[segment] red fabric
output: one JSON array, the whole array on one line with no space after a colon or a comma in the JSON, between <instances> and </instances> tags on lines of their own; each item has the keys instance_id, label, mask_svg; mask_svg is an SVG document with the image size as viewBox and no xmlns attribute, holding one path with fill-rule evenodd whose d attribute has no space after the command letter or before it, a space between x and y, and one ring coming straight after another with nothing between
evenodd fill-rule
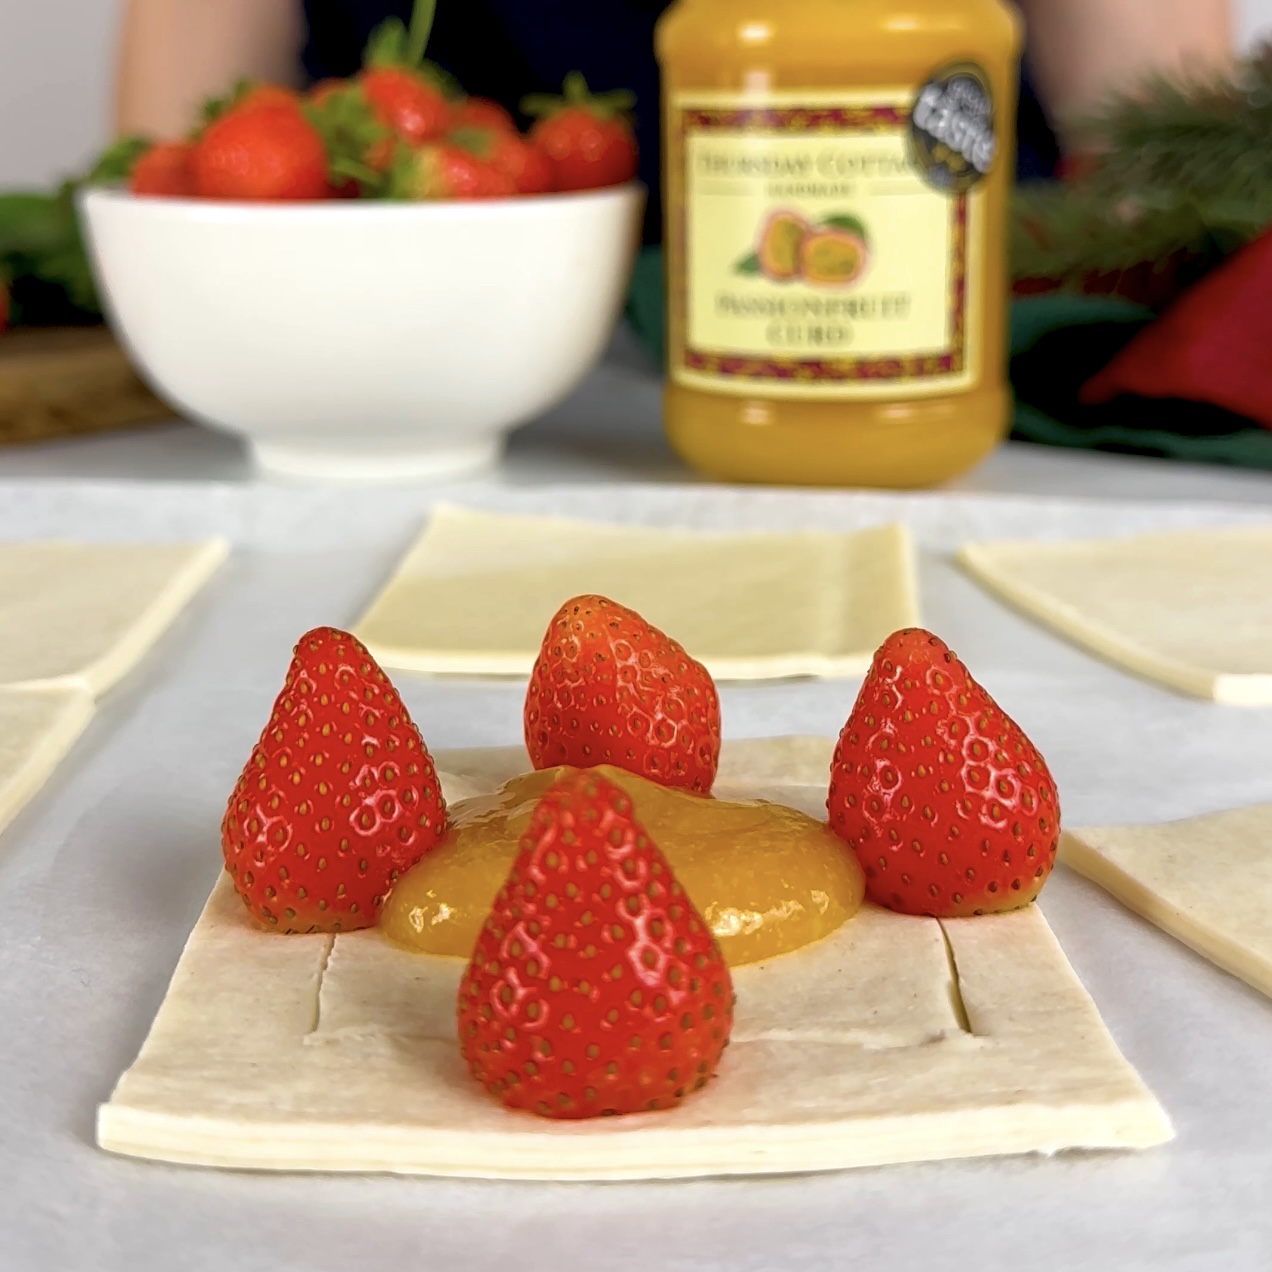
<instances>
[{"instance_id":1,"label":"red fabric","mask_svg":"<svg viewBox=\"0 0 1272 1272\"><path fill-rule=\"evenodd\" d=\"M1100 403L1124 393L1153 398L1173 398L1210 403L1249 418L1272 430L1272 230L1267 231L1193 285L1160 317L1137 335L1106 367L1084 385L1079 396L1084 403Z\"/></svg>"}]
</instances>

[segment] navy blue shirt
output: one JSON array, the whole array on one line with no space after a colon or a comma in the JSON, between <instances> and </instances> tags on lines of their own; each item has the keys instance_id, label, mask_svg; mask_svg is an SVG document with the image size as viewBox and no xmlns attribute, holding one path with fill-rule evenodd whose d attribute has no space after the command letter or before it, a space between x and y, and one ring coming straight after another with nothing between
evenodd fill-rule
<instances>
[{"instance_id":1,"label":"navy blue shirt","mask_svg":"<svg viewBox=\"0 0 1272 1272\"><path fill-rule=\"evenodd\" d=\"M594 92L625 88L636 94L636 125L640 154L640 175L652 194L646 229L646 241L656 241L659 233L659 143L658 75L652 47L655 21L672 0L440 0L427 55L455 76L468 93L496 99L515 112L521 98L530 93L558 92L567 72L580 69ZM412 0L303 0L308 30L303 56L306 72L314 79L348 76L357 69L362 49L371 30L387 16L409 20ZM1022 178L1051 176L1057 157L1055 142L1027 78L1023 81L1019 122L1018 172Z\"/></svg>"}]
</instances>

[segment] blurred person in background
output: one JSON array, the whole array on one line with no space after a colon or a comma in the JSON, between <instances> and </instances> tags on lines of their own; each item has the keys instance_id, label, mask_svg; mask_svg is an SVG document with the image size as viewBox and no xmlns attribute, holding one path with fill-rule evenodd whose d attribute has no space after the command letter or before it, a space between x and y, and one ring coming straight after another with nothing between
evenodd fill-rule
<instances>
[{"instance_id":1,"label":"blurred person in background","mask_svg":"<svg viewBox=\"0 0 1272 1272\"><path fill-rule=\"evenodd\" d=\"M114 121L117 131L169 138L186 132L199 104L241 77L298 86L356 72L367 36L386 17L410 18L411 0L125 0ZM658 78L653 52L653 25L672 0L440 0L428 56L456 76L471 94L493 98L514 111L525 94L558 91L567 71L581 70L595 92L623 87L634 91L642 178L654 194L646 236L658 234ZM1107 92L1128 86L1148 72L1201 71L1225 63L1232 51L1230 0L1018 0L1029 30L1019 123L1018 174L1024 178L1052 176L1060 157L1081 147L1066 123L1098 105Z\"/></svg>"}]
</instances>

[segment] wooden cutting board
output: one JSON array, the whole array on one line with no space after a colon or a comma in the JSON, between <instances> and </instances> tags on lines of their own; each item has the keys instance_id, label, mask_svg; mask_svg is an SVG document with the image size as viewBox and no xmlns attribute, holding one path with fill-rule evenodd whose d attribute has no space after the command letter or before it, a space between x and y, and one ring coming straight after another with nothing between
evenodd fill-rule
<instances>
[{"instance_id":1,"label":"wooden cutting board","mask_svg":"<svg viewBox=\"0 0 1272 1272\"><path fill-rule=\"evenodd\" d=\"M122 349L104 326L69 328L20 328L0 334L0 445L33 442L59 437L129 428L173 419L175 412L152 393L140 380Z\"/></svg>"}]
</instances>

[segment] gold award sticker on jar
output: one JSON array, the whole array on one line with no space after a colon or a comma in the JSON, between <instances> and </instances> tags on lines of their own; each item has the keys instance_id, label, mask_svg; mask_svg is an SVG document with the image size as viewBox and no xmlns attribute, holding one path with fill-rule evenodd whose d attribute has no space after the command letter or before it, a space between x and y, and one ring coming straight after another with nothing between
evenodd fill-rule
<instances>
[{"instance_id":1,"label":"gold award sticker on jar","mask_svg":"<svg viewBox=\"0 0 1272 1272\"><path fill-rule=\"evenodd\" d=\"M692 91L674 97L671 118L683 150L684 212L671 226L687 266L671 293L684 331L683 351L670 368L679 384L725 392L814 399L842 399L945 393L971 384L978 370L978 259L983 233L982 192L975 187L994 159L993 109L986 77L975 67L959 65L934 74L920 89L740 93Z\"/></svg>"}]
</instances>

